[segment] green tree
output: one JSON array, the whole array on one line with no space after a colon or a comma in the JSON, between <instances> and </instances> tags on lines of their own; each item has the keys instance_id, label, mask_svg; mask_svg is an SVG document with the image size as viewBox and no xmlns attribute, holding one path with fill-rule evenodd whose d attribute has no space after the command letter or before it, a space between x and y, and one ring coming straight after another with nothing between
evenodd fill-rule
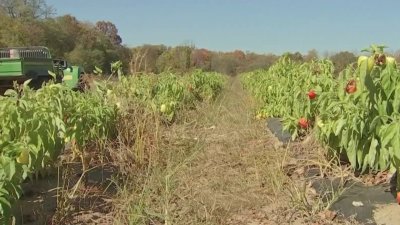
<instances>
[{"instance_id":1,"label":"green tree","mask_svg":"<svg viewBox=\"0 0 400 225\"><path fill-rule=\"evenodd\" d=\"M157 61L157 70L160 71L171 70L180 72L184 72L190 69L191 67L191 58L192 52L194 48L193 46L178 46L173 48L169 48L165 51L160 56Z\"/></svg>"},{"instance_id":2,"label":"green tree","mask_svg":"<svg viewBox=\"0 0 400 225\"><path fill-rule=\"evenodd\" d=\"M292 60L298 62L304 62L304 59L302 54L298 52L293 53L289 52L282 54L287 56Z\"/></svg>"},{"instance_id":3,"label":"green tree","mask_svg":"<svg viewBox=\"0 0 400 225\"><path fill-rule=\"evenodd\" d=\"M79 46L72 51L66 54L66 56L70 62L74 64L78 64L83 66L87 72L89 72L93 71L94 67L97 66L101 67L105 72L107 68L109 73L110 69L106 67L105 63L106 61L106 54L102 51L98 49L90 49L84 48L81 46Z\"/></svg>"},{"instance_id":4,"label":"green tree","mask_svg":"<svg viewBox=\"0 0 400 225\"><path fill-rule=\"evenodd\" d=\"M246 55L245 60L238 69L238 73L247 72L252 71L258 69L266 69L268 68L276 62L279 57L277 55L269 54L259 54L248 52Z\"/></svg>"},{"instance_id":5,"label":"green tree","mask_svg":"<svg viewBox=\"0 0 400 225\"><path fill-rule=\"evenodd\" d=\"M238 58L236 58L234 54L230 53L216 53L212 55L211 66L212 71L214 71L226 74L232 76L236 75L238 73L238 69L240 62Z\"/></svg>"},{"instance_id":6,"label":"green tree","mask_svg":"<svg viewBox=\"0 0 400 225\"><path fill-rule=\"evenodd\" d=\"M0 23L0 41L8 46L17 46L38 45L42 45L42 41L44 37L44 33L42 28L39 22L32 20L25 21L18 19L14 19L10 17L6 16L1 16Z\"/></svg>"}]
</instances>

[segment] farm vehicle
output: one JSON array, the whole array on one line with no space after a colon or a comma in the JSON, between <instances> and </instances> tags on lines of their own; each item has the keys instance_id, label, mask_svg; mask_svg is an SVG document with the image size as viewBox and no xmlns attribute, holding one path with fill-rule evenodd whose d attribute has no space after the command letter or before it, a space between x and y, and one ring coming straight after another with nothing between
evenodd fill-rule
<instances>
[{"instance_id":1,"label":"farm vehicle","mask_svg":"<svg viewBox=\"0 0 400 225\"><path fill-rule=\"evenodd\" d=\"M43 83L53 80L57 83L64 83L72 89L79 89L80 87L79 83L85 72L82 67L69 65L67 61L60 59L53 59L48 48L35 46L33 47L23 47L1 48L0 51L0 89L3 94L6 89L13 88L15 82L20 84L30 79L29 86L35 89L39 89Z\"/></svg>"}]
</instances>

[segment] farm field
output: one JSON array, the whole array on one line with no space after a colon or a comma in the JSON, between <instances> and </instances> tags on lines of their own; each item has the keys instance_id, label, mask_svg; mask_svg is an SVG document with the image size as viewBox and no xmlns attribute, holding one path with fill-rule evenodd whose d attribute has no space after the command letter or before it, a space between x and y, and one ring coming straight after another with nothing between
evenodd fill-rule
<instances>
[{"instance_id":1,"label":"farm field","mask_svg":"<svg viewBox=\"0 0 400 225\"><path fill-rule=\"evenodd\" d=\"M400 223L400 63L399 29L395 29L400 1L381 4L371 1L295 1L118 1L0 0L0 225L273 225L396 225ZM364 12L375 12L370 17Z\"/></svg>"},{"instance_id":2,"label":"farm field","mask_svg":"<svg viewBox=\"0 0 400 225\"><path fill-rule=\"evenodd\" d=\"M3 155L1 210L5 224L273 224L361 224L369 220L383 220L376 208L395 205L396 199L386 189L396 194L396 179L389 179L397 167L396 134L397 96L396 91L397 65L376 46L371 46L371 58L362 57L359 62L351 65L336 78L333 74L333 67L329 59L304 63L293 62L284 55L269 70L260 70L231 77L212 72L194 71L183 76L170 73L158 75L121 76L111 81L94 78L91 87L82 93L73 91L61 84L47 84L35 92L25 85L18 90L10 90L0 99ZM371 193L369 197L358 195L352 203L369 204L359 215L347 213L345 203L347 190ZM290 140L281 142L273 127L266 124L272 118L280 118L282 129L289 134ZM370 58L376 59L370 67ZM382 55L386 60L380 63ZM32 204L38 205L32 210Z\"/></svg>"}]
</instances>

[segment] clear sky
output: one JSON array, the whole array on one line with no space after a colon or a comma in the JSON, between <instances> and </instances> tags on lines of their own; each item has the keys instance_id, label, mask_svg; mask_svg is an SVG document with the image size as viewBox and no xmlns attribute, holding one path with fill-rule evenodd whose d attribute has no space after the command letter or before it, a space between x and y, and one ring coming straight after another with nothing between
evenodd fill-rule
<instances>
[{"instance_id":1,"label":"clear sky","mask_svg":"<svg viewBox=\"0 0 400 225\"><path fill-rule=\"evenodd\" d=\"M143 44L164 44L170 46L190 43L199 48L221 51L229 51L238 49L260 53L271 53L280 54L287 51L305 53L309 50L314 48L321 53L326 51L333 52L344 50L357 52L373 43L389 45L391 51L400 49L400 0L263 0L114 0L47 0L46 2L56 8L57 15L70 14L81 20L94 23L100 20L112 21L117 27L125 45L131 47Z\"/></svg>"}]
</instances>

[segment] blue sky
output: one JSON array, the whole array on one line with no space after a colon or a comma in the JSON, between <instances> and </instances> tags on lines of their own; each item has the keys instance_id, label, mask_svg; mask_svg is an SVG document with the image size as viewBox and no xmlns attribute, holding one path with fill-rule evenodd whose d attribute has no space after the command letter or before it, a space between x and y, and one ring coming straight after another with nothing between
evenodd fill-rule
<instances>
[{"instance_id":1,"label":"blue sky","mask_svg":"<svg viewBox=\"0 0 400 225\"><path fill-rule=\"evenodd\" d=\"M100 20L112 21L117 27L125 45L132 47L143 44L164 44L170 46L189 43L193 44L198 48L206 48L219 51L229 51L238 49L260 53L271 53L280 54L287 51L305 53L309 50L314 48L321 54L327 51L334 52L345 50L357 52L373 43L384 44L390 47L392 51L400 49L400 1L387 0L271 0L136 0L47 0L48 4L56 8L57 15L70 14L81 20L94 23Z\"/></svg>"}]
</instances>

